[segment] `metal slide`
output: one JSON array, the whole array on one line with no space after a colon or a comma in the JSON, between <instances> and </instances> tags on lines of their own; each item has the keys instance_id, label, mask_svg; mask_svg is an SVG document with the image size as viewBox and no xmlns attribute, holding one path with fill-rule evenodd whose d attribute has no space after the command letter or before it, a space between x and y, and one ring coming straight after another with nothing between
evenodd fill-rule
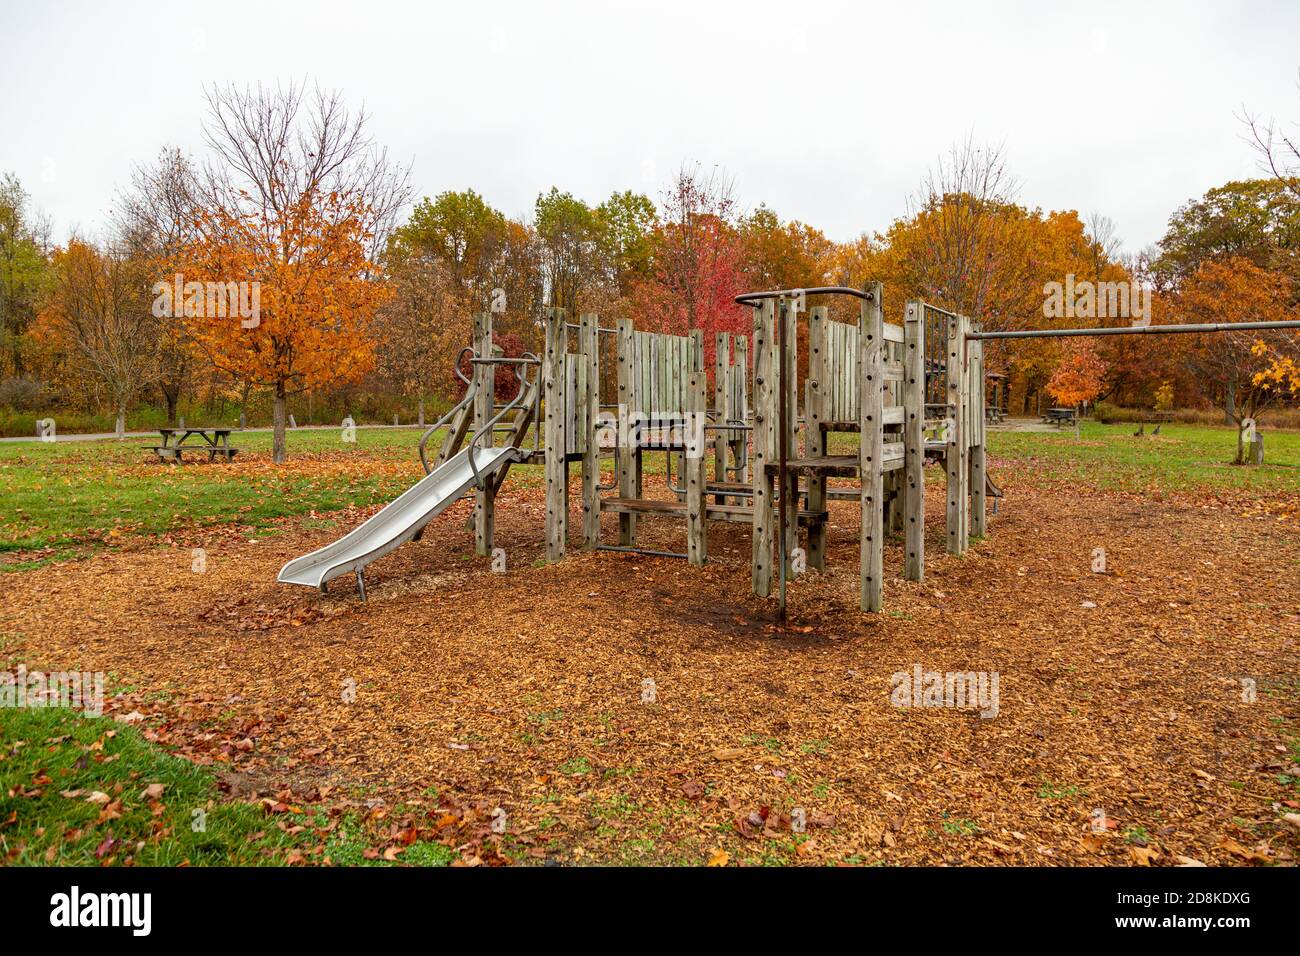
<instances>
[{"instance_id":1,"label":"metal slide","mask_svg":"<svg viewBox=\"0 0 1300 956\"><path fill-rule=\"evenodd\" d=\"M479 447L472 442L468 447L449 459L353 531L328 546L286 563L277 577L278 582L321 588L331 579L350 572L356 572L360 593L364 600L364 581L360 573L366 565L418 536L427 523L456 501L469 489L511 463L521 460L523 452L517 447Z\"/></svg>"}]
</instances>

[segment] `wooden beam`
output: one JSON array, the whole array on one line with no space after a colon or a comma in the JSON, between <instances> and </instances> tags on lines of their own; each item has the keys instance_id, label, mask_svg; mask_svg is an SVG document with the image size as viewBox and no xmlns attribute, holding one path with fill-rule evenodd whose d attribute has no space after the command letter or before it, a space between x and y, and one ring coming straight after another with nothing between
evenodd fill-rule
<instances>
[{"instance_id":1,"label":"wooden beam","mask_svg":"<svg viewBox=\"0 0 1300 956\"><path fill-rule=\"evenodd\" d=\"M624 318L617 321L617 395L619 420L618 427L618 485L620 498L637 498L636 470L639 458L634 449L633 438L632 417L639 409L638 396L641 371L635 361L634 341L635 337L631 320ZM636 515L632 514L619 514L619 545L624 546L635 546Z\"/></svg>"},{"instance_id":2,"label":"wooden beam","mask_svg":"<svg viewBox=\"0 0 1300 956\"><path fill-rule=\"evenodd\" d=\"M543 372L545 413L546 534L548 560L559 560L564 557L567 537L568 486L566 385L568 373L566 314L564 309L551 309L547 321Z\"/></svg>"},{"instance_id":3,"label":"wooden beam","mask_svg":"<svg viewBox=\"0 0 1300 956\"><path fill-rule=\"evenodd\" d=\"M685 382L687 406L687 427L684 476L686 492L685 498L687 511L687 551L690 563L694 565L703 565L707 559L706 487L707 483L707 440L704 426L707 413L707 378L702 370L691 371Z\"/></svg>"},{"instance_id":4,"label":"wooden beam","mask_svg":"<svg viewBox=\"0 0 1300 956\"><path fill-rule=\"evenodd\" d=\"M580 318L579 328L581 360L585 369L584 392L581 398L585 405L583 420L584 435L582 467L584 524L584 549L595 550L599 542L600 530L599 488L600 480L600 451L596 436L599 419L599 316L593 313L583 313Z\"/></svg>"},{"instance_id":5,"label":"wooden beam","mask_svg":"<svg viewBox=\"0 0 1300 956\"><path fill-rule=\"evenodd\" d=\"M883 346L882 283L876 282L865 286L872 298L862 301L859 324L858 395L860 431L861 511L860 558L861 609L867 612L879 612L883 605L883 476L882 465L884 438L883 431L883 383L881 374Z\"/></svg>"},{"instance_id":6,"label":"wooden beam","mask_svg":"<svg viewBox=\"0 0 1300 956\"><path fill-rule=\"evenodd\" d=\"M971 534L978 538L984 537L987 531L986 494L986 475L984 389L983 341L973 340L968 343L970 364L969 385L969 425L972 437L969 470L971 523ZM978 324L972 328L976 333L982 330Z\"/></svg>"},{"instance_id":7,"label":"wooden beam","mask_svg":"<svg viewBox=\"0 0 1300 956\"><path fill-rule=\"evenodd\" d=\"M947 494L946 516L947 552L954 555L964 554L968 543L967 513L968 481L968 453L965 417L968 403L965 386L965 318L961 316L950 316L947 323L947 337L945 355L948 411L952 424L947 437L946 454Z\"/></svg>"},{"instance_id":8,"label":"wooden beam","mask_svg":"<svg viewBox=\"0 0 1300 956\"><path fill-rule=\"evenodd\" d=\"M903 389L905 413L904 427L905 461L906 474L904 492L905 550L904 575L907 580L922 581L924 574L925 539L925 508L924 473L925 437L924 433L925 375L925 355L923 306L916 300L906 305L904 359L905 376Z\"/></svg>"},{"instance_id":9,"label":"wooden beam","mask_svg":"<svg viewBox=\"0 0 1300 956\"><path fill-rule=\"evenodd\" d=\"M826 385L828 366L827 344L828 310L822 306L811 309L809 315L809 368L805 388L805 404L806 420L805 435L806 457L812 459L826 456L826 434L821 425L827 418L829 412ZM810 527L808 534L807 565L810 570L824 571L827 537L827 525ZM827 479L824 473L809 475L807 500L809 512L825 511Z\"/></svg>"},{"instance_id":10,"label":"wooden beam","mask_svg":"<svg viewBox=\"0 0 1300 956\"><path fill-rule=\"evenodd\" d=\"M717 422L721 423L729 419L729 400L730 334L725 332L715 333L715 351L713 397L713 408ZM715 480L720 482L727 480L729 433L722 430L713 431L714 469ZM726 495L715 495L715 503L724 505L729 503Z\"/></svg>"},{"instance_id":11,"label":"wooden beam","mask_svg":"<svg viewBox=\"0 0 1300 956\"><path fill-rule=\"evenodd\" d=\"M773 449L775 418L773 407L773 340L775 307L773 300L768 299L754 309L753 347L755 367L753 393L754 409L753 442L752 588L756 596L767 597L771 594L773 538L775 516L773 506L774 482L766 466Z\"/></svg>"},{"instance_id":12,"label":"wooden beam","mask_svg":"<svg viewBox=\"0 0 1300 956\"><path fill-rule=\"evenodd\" d=\"M471 366L473 379L479 384L473 405L474 413L475 448L489 448L495 445L495 434L480 434L494 413L495 391L495 366L479 364ZM489 476L475 491L474 517L475 550L478 555L490 556L494 541L494 505L496 485ZM474 357L484 358L493 356L491 312L482 312L473 315Z\"/></svg>"}]
</instances>

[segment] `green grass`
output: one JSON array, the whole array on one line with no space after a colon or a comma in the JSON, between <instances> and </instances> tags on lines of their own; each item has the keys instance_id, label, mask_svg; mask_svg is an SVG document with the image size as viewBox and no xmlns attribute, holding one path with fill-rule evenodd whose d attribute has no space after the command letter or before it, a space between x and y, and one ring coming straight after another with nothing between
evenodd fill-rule
<instances>
[{"instance_id":1,"label":"green grass","mask_svg":"<svg viewBox=\"0 0 1300 956\"><path fill-rule=\"evenodd\" d=\"M315 836L309 831L294 837L280 830L257 803L223 803L210 770L166 753L144 740L134 728L103 718L86 718L66 709L7 709L0 710L3 749L0 753L0 859L11 865L102 865L108 862L158 866L193 865L272 865L285 862L286 853ZM163 792L155 802L143 794L150 784L162 784ZM109 797L109 803L86 800L97 791Z\"/></svg>"},{"instance_id":2,"label":"green grass","mask_svg":"<svg viewBox=\"0 0 1300 956\"><path fill-rule=\"evenodd\" d=\"M167 753L144 739L135 728L104 718L87 718L71 710L2 708L0 716L0 864L96 866L112 864L146 866L210 865L237 866L285 865L296 858L339 865L394 866L447 866L457 858L454 848L423 840L406 847L394 863L375 854L374 837L355 814L344 815L331 830L326 812L311 808L268 816L260 803L224 802L211 770ZM156 783L164 789L154 800L145 790ZM327 830L323 854L313 853Z\"/></svg>"},{"instance_id":3,"label":"green grass","mask_svg":"<svg viewBox=\"0 0 1300 956\"><path fill-rule=\"evenodd\" d=\"M7 504L0 521L0 552L47 552L0 565L0 570L24 570L90 549L113 544L121 535L160 535L169 531L239 523L255 533L265 532L277 519L312 512L329 512L352 506L365 507L389 501L422 476L417 449L418 430L358 430L356 443L341 442L341 429L298 430L289 434L289 460L282 469L262 463L208 464L206 460L178 468L152 462L151 439L57 443L30 442L0 443L0 496ZM234 434L231 441L244 452L270 453L270 432ZM516 466L511 480L540 483L540 466Z\"/></svg>"},{"instance_id":4,"label":"green grass","mask_svg":"<svg viewBox=\"0 0 1300 956\"><path fill-rule=\"evenodd\" d=\"M1222 427L1164 424L1159 435L1134 436L1135 426L1126 424L1106 425L1084 421L1078 440L1070 429L1049 433L986 432L989 454L1002 462L1016 462L1018 471L1031 481L1085 481L1099 488L1136 492L1174 492L1219 491L1235 489L1265 492L1300 491L1300 431L1265 430L1265 466L1258 468L1231 464L1236 452L1236 429ZM997 462L990 468L996 481Z\"/></svg>"}]
</instances>

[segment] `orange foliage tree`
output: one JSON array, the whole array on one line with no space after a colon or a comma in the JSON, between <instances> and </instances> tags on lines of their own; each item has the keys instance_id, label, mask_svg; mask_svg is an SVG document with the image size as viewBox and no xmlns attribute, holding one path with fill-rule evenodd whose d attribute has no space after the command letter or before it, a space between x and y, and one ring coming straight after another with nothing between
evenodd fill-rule
<instances>
[{"instance_id":1,"label":"orange foliage tree","mask_svg":"<svg viewBox=\"0 0 1300 956\"><path fill-rule=\"evenodd\" d=\"M1181 345L1185 362L1197 373L1199 386L1207 399L1225 401L1225 410L1238 427L1237 462L1245 462L1244 424L1290 393L1295 382L1289 371L1294 365L1299 337L1287 330L1239 331L1231 331L1197 336ZM1186 322L1235 324L1240 322L1289 320L1296 317L1288 276L1265 269L1240 256L1204 262L1182 285L1174 298L1174 306Z\"/></svg>"},{"instance_id":2,"label":"orange foliage tree","mask_svg":"<svg viewBox=\"0 0 1300 956\"><path fill-rule=\"evenodd\" d=\"M1076 407L1093 400L1101 393L1107 369L1106 365L1097 354L1095 347L1086 339L1073 339L1065 349L1065 356L1047 383L1046 389L1050 395L1064 406Z\"/></svg>"},{"instance_id":3,"label":"orange foliage tree","mask_svg":"<svg viewBox=\"0 0 1300 956\"><path fill-rule=\"evenodd\" d=\"M287 398L294 393L353 381L373 367L375 344L370 328L376 312L391 294L372 261L386 243L397 211L410 199L406 171L390 165L364 135L365 114L349 114L337 94L317 93L309 102L301 87L266 89L215 88L208 93L209 115L204 132L220 163L208 170L197 215L196 238L181 249L175 265L186 281L184 307L173 302L173 313L218 367L237 378L271 389L273 399L273 459L284 461ZM189 283L208 287L241 282L239 316L193 307Z\"/></svg>"},{"instance_id":4,"label":"orange foliage tree","mask_svg":"<svg viewBox=\"0 0 1300 956\"><path fill-rule=\"evenodd\" d=\"M256 291L241 292L241 308L216 314L187 295L182 307L174 306L174 314L219 370L272 390L275 461L283 461L287 398L296 392L354 381L374 366L373 317L390 293L387 286L368 278L369 264L364 245L367 210L359 197L308 193L282 212L241 210L218 205L199 214L199 238L181 248L178 269L187 284L257 283Z\"/></svg>"}]
</instances>

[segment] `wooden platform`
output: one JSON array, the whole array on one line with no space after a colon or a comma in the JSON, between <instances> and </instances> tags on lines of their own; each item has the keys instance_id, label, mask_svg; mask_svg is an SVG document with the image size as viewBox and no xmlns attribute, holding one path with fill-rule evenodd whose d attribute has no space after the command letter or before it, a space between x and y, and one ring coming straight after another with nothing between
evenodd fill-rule
<instances>
[{"instance_id":1,"label":"wooden platform","mask_svg":"<svg viewBox=\"0 0 1300 956\"><path fill-rule=\"evenodd\" d=\"M620 498L601 498L601 512L684 518L687 512L687 503L673 500L655 500ZM749 505L725 505L707 504L706 517L710 520L717 520L735 523L751 523L753 510ZM806 525L826 522L829 513L800 510L799 522Z\"/></svg>"},{"instance_id":2,"label":"wooden platform","mask_svg":"<svg viewBox=\"0 0 1300 956\"><path fill-rule=\"evenodd\" d=\"M787 460L787 470L798 474L833 477L858 477L860 469L859 458L856 454L844 456L826 456L803 458L792 458ZM905 447L903 442L886 442L883 446L882 470L887 472L904 466ZM774 475L779 473L779 462L768 462L766 466L768 474Z\"/></svg>"},{"instance_id":3,"label":"wooden platform","mask_svg":"<svg viewBox=\"0 0 1300 956\"><path fill-rule=\"evenodd\" d=\"M801 474L846 477L857 477L859 473L859 458L856 454L844 456L825 456L805 458L792 458L787 460L787 467L790 472ZM767 473L774 475L779 473L780 467L778 462L769 462L766 466Z\"/></svg>"}]
</instances>

